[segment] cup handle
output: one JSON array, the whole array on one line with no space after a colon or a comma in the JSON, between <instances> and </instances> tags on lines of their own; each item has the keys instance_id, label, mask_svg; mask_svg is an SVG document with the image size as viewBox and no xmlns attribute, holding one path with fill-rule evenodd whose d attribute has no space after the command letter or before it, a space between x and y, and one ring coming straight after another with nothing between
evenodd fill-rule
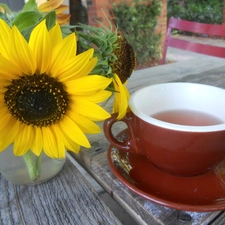
<instances>
[{"instance_id":1,"label":"cup handle","mask_svg":"<svg viewBox=\"0 0 225 225\"><path fill-rule=\"evenodd\" d=\"M135 142L134 140L135 140L131 123L132 119L132 115L129 111L129 113L127 113L125 117L120 120L117 120L117 113L110 115L112 116L104 121L104 125L103 127L105 135L109 142L114 146L120 149L133 153L138 153ZM116 139L112 133L112 127L114 123L119 122L117 121L121 121L125 122L128 127L129 133L129 139L124 141L125 142L121 142Z\"/></svg>"}]
</instances>

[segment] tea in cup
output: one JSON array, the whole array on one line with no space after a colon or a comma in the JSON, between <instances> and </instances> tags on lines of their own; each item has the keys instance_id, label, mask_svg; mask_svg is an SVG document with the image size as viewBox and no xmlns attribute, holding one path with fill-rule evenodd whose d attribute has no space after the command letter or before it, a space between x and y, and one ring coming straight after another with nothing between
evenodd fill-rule
<instances>
[{"instance_id":1,"label":"tea in cup","mask_svg":"<svg viewBox=\"0 0 225 225\"><path fill-rule=\"evenodd\" d=\"M219 163L225 159L225 91L224 89L202 84L190 83L164 83L145 87L132 94L129 101L130 112L122 119L128 126L129 139L123 142L118 141L112 133L112 125L117 122L115 114L104 122L104 131L105 135L111 144L120 149L129 152L142 155L148 159L150 164L151 163L161 170L175 175L188 176L200 175L212 169Z\"/></svg>"}]
</instances>

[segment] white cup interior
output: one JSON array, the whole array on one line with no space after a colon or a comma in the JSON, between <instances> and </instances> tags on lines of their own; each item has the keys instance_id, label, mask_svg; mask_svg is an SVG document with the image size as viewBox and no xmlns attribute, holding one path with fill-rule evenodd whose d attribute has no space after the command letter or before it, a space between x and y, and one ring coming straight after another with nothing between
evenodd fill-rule
<instances>
[{"instance_id":1,"label":"white cup interior","mask_svg":"<svg viewBox=\"0 0 225 225\"><path fill-rule=\"evenodd\" d=\"M130 108L134 114L146 122L150 123L167 128L172 129L187 131L204 132L210 131L225 130L225 93L224 89L212 86L200 84L192 83L164 83L148 86L140 89L131 95L129 102ZM220 124L216 125L206 126L193 126L179 125L165 122L152 118L151 115L168 110L191 110L198 111L209 114L216 117L224 122Z\"/></svg>"}]
</instances>

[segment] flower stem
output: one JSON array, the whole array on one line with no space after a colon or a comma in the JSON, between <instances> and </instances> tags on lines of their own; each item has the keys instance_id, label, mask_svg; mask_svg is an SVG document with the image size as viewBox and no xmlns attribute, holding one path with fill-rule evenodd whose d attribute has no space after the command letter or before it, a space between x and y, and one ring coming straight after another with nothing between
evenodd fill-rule
<instances>
[{"instance_id":1,"label":"flower stem","mask_svg":"<svg viewBox=\"0 0 225 225\"><path fill-rule=\"evenodd\" d=\"M37 157L36 162L35 161L33 158L33 153L30 151L29 151L23 155L23 157L25 161L28 171L31 181L35 181L40 174L40 160L41 156Z\"/></svg>"},{"instance_id":2,"label":"flower stem","mask_svg":"<svg viewBox=\"0 0 225 225\"><path fill-rule=\"evenodd\" d=\"M39 178L40 176L41 164L42 160L41 155L37 157L36 160L36 178Z\"/></svg>"}]
</instances>

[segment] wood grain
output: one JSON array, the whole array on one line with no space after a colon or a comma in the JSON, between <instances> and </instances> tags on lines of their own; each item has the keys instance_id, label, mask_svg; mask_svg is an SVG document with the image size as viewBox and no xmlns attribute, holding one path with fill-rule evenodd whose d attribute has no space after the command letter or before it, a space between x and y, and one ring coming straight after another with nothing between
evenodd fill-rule
<instances>
[{"instance_id":1,"label":"wood grain","mask_svg":"<svg viewBox=\"0 0 225 225\"><path fill-rule=\"evenodd\" d=\"M55 225L75 225L96 225L109 224L113 225L116 224L121 225L121 224L101 199L95 191L68 158L61 172L51 180L35 186L15 185L11 184L2 177L0 177L0 200L1 198L0 207L0 225L48 225L50 224Z\"/></svg>"}]
</instances>

